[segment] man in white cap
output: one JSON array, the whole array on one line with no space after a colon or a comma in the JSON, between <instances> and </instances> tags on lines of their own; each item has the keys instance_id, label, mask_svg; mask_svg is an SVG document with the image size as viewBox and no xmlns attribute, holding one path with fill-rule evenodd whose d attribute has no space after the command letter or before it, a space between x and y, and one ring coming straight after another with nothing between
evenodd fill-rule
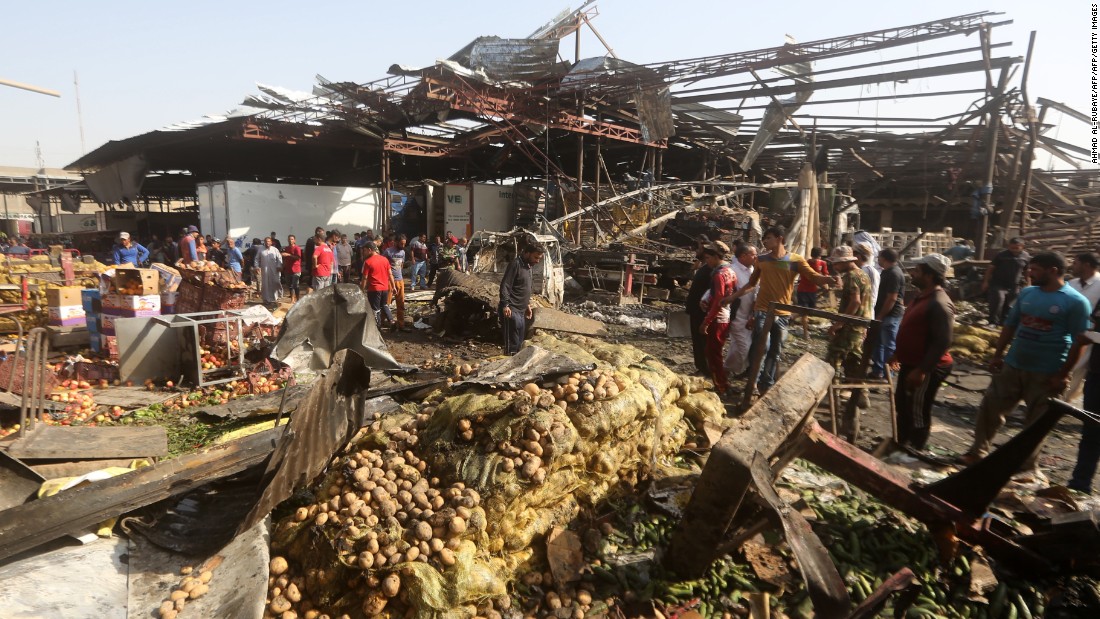
<instances>
[{"instance_id":1,"label":"man in white cap","mask_svg":"<svg viewBox=\"0 0 1100 619\"><path fill-rule=\"evenodd\" d=\"M874 261L878 253L871 245L864 243L856 243L853 248L853 252L856 259L856 264L867 276L871 286L871 290L870 295L872 307L876 305L879 292L880 282L880 273Z\"/></svg>"},{"instance_id":2,"label":"man in white cap","mask_svg":"<svg viewBox=\"0 0 1100 619\"><path fill-rule=\"evenodd\" d=\"M920 291L903 315L897 334L895 351L887 362L898 374L894 398L897 415L898 439L901 445L923 450L929 438L931 423L931 409L940 386L952 370L953 360L948 350L953 338L955 308L944 287L952 259L940 254L927 254L916 261L910 270L911 282Z\"/></svg>"},{"instance_id":3,"label":"man in white cap","mask_svg":"<svg viewBox=\"0 0 1100 619\"><path fill-rule=\"evenodd\" d=\"M857 260L850 246L840 246L834 248L828 259L836 272L840 274L841 284L838 309L839 313L862 318L871 319L873 315L873 298L871 292L871 284L865 272L857 266ZM857 369L862 357L863 342L868 328L835 321L828 331L829 341L826 354L826 360L839 370L843 366L845 376L849 377Z\"/></svg>"},{"instance_id":4,"label":"man in white cap","mask_svg":"<svg viewBox=\"0 0 1100 619\"><path fill-rule=\"evenodd\" d=\"M705 354L712 379L719 396L726 397L729 387L724 361L723 348L728 338L730 325L730 306L724 299L736 291L736 276L728 261L729 246L720 241L714 241L702 250L703 261L712 271L710 288L700 302L707 310L699 330L705 337Z\"/></svg>"},{"instance_id":5,"label":"man in white cap","mask_svg":"<svg viewBox=\"0 0 1100 619\"><path fill-rule=\"evenodd\" d=\"M115 246L113 250L113 258L116 265L126 264L129 263L136 267L140 267L143 263L149 259L149 251L143 246L133 241L128 232L120 232L118 237L119 241Z\"/></svg>"},{"instance_id":6,"label":"man in white cap","mask_svg":"<svg viewBox=\"0 0 1100 619\"><path fill-rule=\"evenodd\" d=\"M195 240L199 233L198 228L192 225L187 228L186 232L181 238L178 245L179 249L179 258L180 262L186 265L199 259Z\"/></svg>"}]
</instances>

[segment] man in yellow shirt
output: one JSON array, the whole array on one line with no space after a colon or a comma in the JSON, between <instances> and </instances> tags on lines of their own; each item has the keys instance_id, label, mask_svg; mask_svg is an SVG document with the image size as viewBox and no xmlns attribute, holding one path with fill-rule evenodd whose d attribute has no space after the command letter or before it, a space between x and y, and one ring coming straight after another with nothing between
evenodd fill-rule
<instances>
[{"instance_id":1,"label":"man in yellow shirt","mask_svg":"<svg viewBox=\"0 0 1100 619\"><path fill-rule=\"evenodd\" d=\"M753 339L749 354L751 360L761 347L766 347L767 351L757 382L760 393L766 392L777 380L779 358L788 328L790 313L786 311L777 311L774 323L769 333L764 333L763 328L769 306L773 302L791 304L794 285L799 275L812 281L819 286L839 284L838 278L817 273L801 255L788 252L785 247L785 229L776 225L767 229L761 240L766 252L758 257L756 268L748 285L728 297L731 301L758 287L753 313L744 328L753 330Z\"/></svg>"}]
</instances>

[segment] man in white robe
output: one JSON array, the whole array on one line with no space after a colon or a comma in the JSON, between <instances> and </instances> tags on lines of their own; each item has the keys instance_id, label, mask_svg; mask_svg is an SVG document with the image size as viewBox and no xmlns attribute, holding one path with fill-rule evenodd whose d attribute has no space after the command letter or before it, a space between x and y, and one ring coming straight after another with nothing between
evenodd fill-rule
<instances>
[{"instance_id":1,"label":"man in white robe","mask_svg":"<svg viewBox=\"0 0 1100 619\"><path fill-rule=\"evenodd\" d=\"M281 283L282 259L281 253L274 245L271 237L266 237L264 241L264 247L257 255L256 262L260 271L261 281L261 291L264 304L270 306L277 304Z\"/></svg>"},{"instance_id":2,"label":"man in white robe","mask_svg":"<svg viewBox=\"0 0 1100 619\"><path fill-rule=\"evenodd\" d=\"M725 368L731 377L740 375L748 370L748 355L753 332L745 327L752 312L755 301L755 292L750 292L739 299L740 303L730 323L729 343L725 359ZM757 251L753 245L742 245L735 248L734 259L731 264L737 279L736 290L739 290L747 285L755 267Z\"/></svg>"}]
</instances>

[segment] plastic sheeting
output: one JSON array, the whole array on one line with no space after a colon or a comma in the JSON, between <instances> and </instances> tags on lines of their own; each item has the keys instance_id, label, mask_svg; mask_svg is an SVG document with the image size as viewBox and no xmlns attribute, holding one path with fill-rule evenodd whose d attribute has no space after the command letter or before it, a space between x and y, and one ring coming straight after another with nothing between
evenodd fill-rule
<instances>
[{"instance_id":1,"label":"plastic sheeting","mask_svg":"<svg viewBox=\"0 0 1100 619\"><path fill-rule=\"evenodd\" d=\"M98 202L104 203L117 204L136 200L143 184L148 166L143 156L136 155L105 167L92 174L85 176L85 182L90 192Z\"/></svg>"},{"instance_id":2,"label":"plastic sheeting","mask_svg":"<svg viewBox=\"0 0 1100 619\"><path fill-rule=\"evenodd\" d=\"M408 369L400 364L390 355L375 321L374 314L365 295L357 286L349 284L337 284L306 295L292 307L284 319L275 347L273 356L282 361L304 346L312 346L310 369L317 370L326 369L332 364L335 352L346 348L356 353L367 367L376 370L404 371Z\"/></svg>"},{"instance_id":3,"label":"plastic sheeting","mask_svg":"<svg viewBox=\"0 0 1100 619\"><path fill-rule=\"evenodd\" d=\"M528 345L515 355L485 364L479 370L476 376L457 384L456 387L471 385L481 385L499 389L519 389L529 382L539 382L549 377L554 377L577 372L586 372L595 368L595 364L583 364L563 355L557 354L535 345Z\"/></svg>"}]
</instances>

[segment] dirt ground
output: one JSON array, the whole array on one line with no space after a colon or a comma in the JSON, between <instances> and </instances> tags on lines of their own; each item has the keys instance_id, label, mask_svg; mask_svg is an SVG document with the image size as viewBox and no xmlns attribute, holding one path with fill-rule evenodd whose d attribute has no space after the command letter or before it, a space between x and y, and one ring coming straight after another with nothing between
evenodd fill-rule
<instances>
[{"instance_id":1,"label":"dirt ground","mask_svg":"<svg viewBox=\"0 0 1100 619\"><path fill-rule=\"evenodd\" d=\"M989 381L989 371L964 361L957 361L953 372L939 391L933 410L933 423L928 451L949 458L965 451L973 435L974 421L982 394ZM385 331L384 336L394 357L400 362L421 367L458 362L476 362L502 353L500 343L477 338L456 340L435 335L429 330L411 329L403 332ZM690 339L672 338L653 330L610 324L607 339L636 346L659 358L674 370L686 374L694 373ZM1068 417L1062 419L1047 439L1039 462L1042 471L1051 484L1065 484L1074 466L1081 426L1080 420ZM891 434L890 411L886 393L871 393L870 407L861 413L861 433L857 443L864 449L870 451ZM823 327L811 325L809 339L802 337L801 328L792 329L784 349L781 372L805 353L823 356L826 344ZM1022 404L1010 417L994 445L1000 445L1022 428L1023 409ZM818 422L829 428L828 403L822 402L817 411ZM413 303L406 309L409 316L430 311L426 303ZM741 387L744 382L734 382L735 388Z\"/></svg>"}]
</instances>

